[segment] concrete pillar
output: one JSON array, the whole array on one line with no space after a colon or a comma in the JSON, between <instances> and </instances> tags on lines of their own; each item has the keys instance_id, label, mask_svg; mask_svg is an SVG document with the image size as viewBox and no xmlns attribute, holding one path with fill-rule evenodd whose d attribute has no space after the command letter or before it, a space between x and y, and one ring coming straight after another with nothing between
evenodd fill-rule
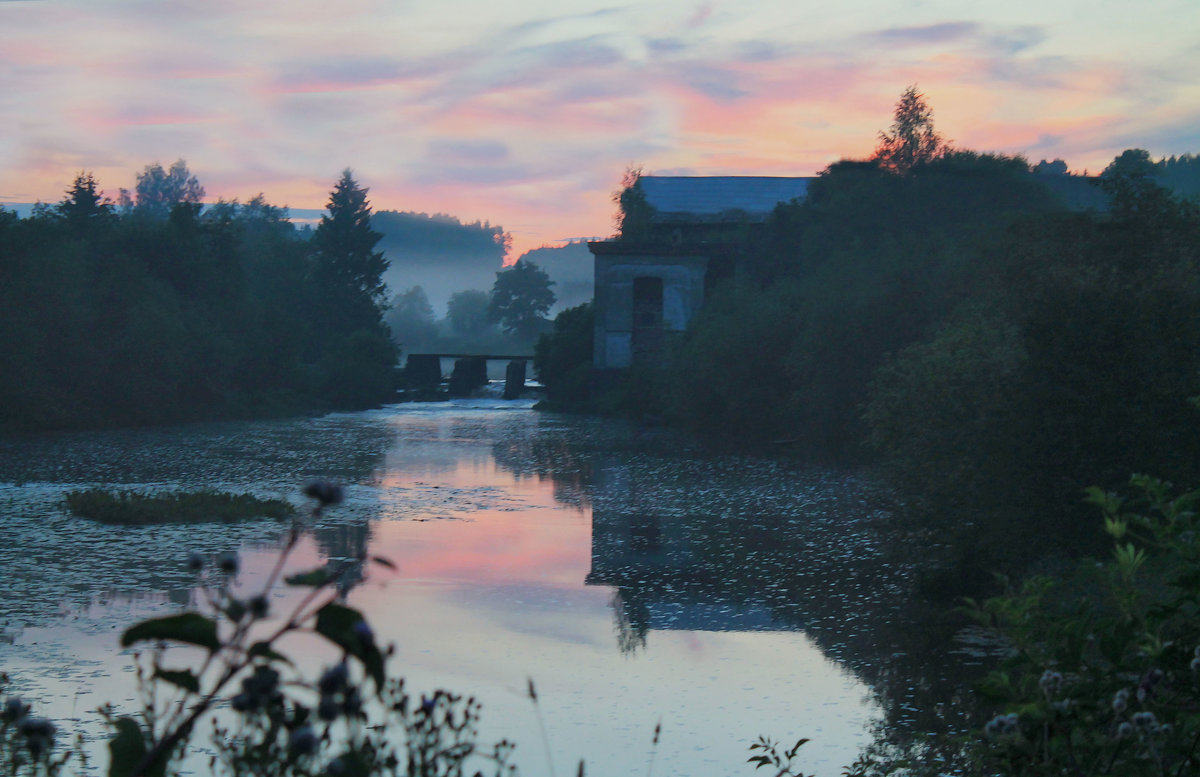
<instances>
[{"instance_id":1,"label":"concrete pillar","mask_svg":"<svg viewBox=\"0 0 1200 777\"><path fill-rule=\"evenodd\" d=\"M455 360L454 366L449 383L448 392L451 397L458 398L469 397L473 392L487 384L487 359L483 357L465 357Z\"/></svg>"},{"instance_id":2,"label":"concrete pillar","mask_svg":"<svg viewBox=\"0 0 1200 777\"><path fill-rule=\"evenodd\" d=\"M440 360L436 355L420 354L415 355L411 354L407 357L404 373L405 381L409 389L424 390L436 390L440 384L442 379Z\"/></svg>"},{"instance_id":3,"label":"concrete pillar","mask_svg":"<svg viewBox=\"0 0 1200 777\"><path fill-rule=\"evenodd\" d=\"M503 398L507 400L518 398L524 390L525 386L527 361L523 360L514 360L509 363L506 368L506 377Z\"/></svg>"}]
</instances>

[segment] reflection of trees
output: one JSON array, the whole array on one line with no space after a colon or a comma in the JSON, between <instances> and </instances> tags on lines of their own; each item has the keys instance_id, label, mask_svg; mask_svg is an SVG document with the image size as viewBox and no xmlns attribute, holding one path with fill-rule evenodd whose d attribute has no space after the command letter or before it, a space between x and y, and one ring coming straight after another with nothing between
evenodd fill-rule
<instances>
[{"instance_id":1,"label":"reflection of trees","mask_svg":"<svg viewBox=\"0 0 1200 777\"><path fill-rule=\"evenodd\" d=\"M586 427L589 420L583 419L578 427L567 427L560 423L548 423L540 425L534 434L503 435L493 443L492 452L496 464L513 473L517 478L530 477L552 480L555 499L561 503L579 507L586 504L586 494L591 475L591 465L595 451L590 447L596 443L585 434L580 434L580 427Z\"/></svg>"},{"instance_id":2,"label":"reflection of trees","mask_svg":"<svg viewBox=\"0 0 1200 777\"><path fill-rule=\"evenodd\" d=\"M611 586L618 647L628 653L644 646L651 630L802 630L828 655L873 688L887 717L879 730L898 743L907 732L945 730L971 701L961 690L967 683L952 637L961 624L944 612L921 607L910 597L911 564L901 564L884 551L886 519L869 488L854 479L800 471L780 472L777 461L646 458L630 460L612 456L596 460L591 488L593 508L592 565L586 584Z\"/></svg>"},{"instance_id":3,"label":"reflection of trees","mask_svg":"<svg viewBox=\"0 0 1200 777\"><path fill-rule=\"evenodd\" d=\"M313 528L312 534L317 546L330 564L340 571L337 585L339 592L343 595L356 586L363 582L365 561L372 534L370 522L366 519L359 519L349 523Z\"/></svg>"},{"instance_id":4,"label":"reflection of trees","mask_svg":"<svg viewBox=\"0 0 1200 777\"><path fill-rule=\"evenodd\" d=\"M622 654L632 654L645 647L647 634L649 630L649 610L641 593L638 589L630 587L615 587L610 602L614 615L614 625L619 649Z\"/></svg>"}]
</instances>

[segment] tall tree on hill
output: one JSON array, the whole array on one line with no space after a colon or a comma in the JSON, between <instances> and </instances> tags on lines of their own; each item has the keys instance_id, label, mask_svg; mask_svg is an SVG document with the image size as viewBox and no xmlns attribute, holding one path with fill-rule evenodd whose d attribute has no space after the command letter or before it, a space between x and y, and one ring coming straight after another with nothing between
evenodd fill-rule
<instances>
[{"instance_id":1,"label":"tall tree on hill","mask_svg":"<svg viewBox=\"0 0 1200 777\"><path fill-rule=\"evenodd\" d=\"M314 273L316 281L336 289L357 292L377 304L384 298L385 286L382 277L389 264L383 253L374 249L383 236L371 228L371 208L367 199L368 189L360 186L348 167L335 185L327 205L329 214L323 217L314 234L314 245L317 251Z\"/></svg>"},{"instance_id":2,"label":"tall tree on hill","mask_svg":"<svg viewBox=\"0 0 1200 777\"><path fill-rule=\"evenodd\" d=\"M872 159L885 168L900 173L906 173L916 165L934 160L946 153L951 146L933 129L933 112L915 84L905 89L895 108L893 122L889 130L879 132L879 144Z\"/></svg>"},{"instance_id":3,"label":"tall tree on hill","mask_svg":"<svg viewBox=\"0 0 1200 777\"><path fill-rule=\"evenodd\" d=\"M329 215L323 217L313 236L312 293L316 295L310 306L314 313L313 341L320 356L318 367L320 393L336 407L363 407L387 400L394 389L394 367L398 354L383 319L385 286L382 276L389 266L384 254L374 249L382 236L370 227L371 208L367 200L368 190L357 183L350 169L346 169L332 190L328 204Z\"/></svg>"},{"instance_id":4,"label":"tall tree on hill","mask_svg":"<svg viewBox=\"0 0 1200 777\"><path fill-rule=\"evenodd\" d=\"M183 159L178 159L167 171L157 162L149 165L138 175L135 190L136 200L132 200L127 190L121 189L122 207L127 211L131 206L136 212L156 218L166 218L177 205L184 204L199 206L205 195L205 190L196 177L192 175Z\"/></svg>"},{"instance_id":5,"label":"tall tree on hill","mask_svg":"<svg viewBox=\"0 0 1200 777\"><path fill-rule=\"evenodd\" d=\"M93 174L89 172L81 172L76 176L70 189L66 190L66 196L54 209L56 214L66 221L69 229L77 234L82 234L92 227L109 219L113 213L113 204L108 198L104 197Z\"/></svg>"}]
</instances>

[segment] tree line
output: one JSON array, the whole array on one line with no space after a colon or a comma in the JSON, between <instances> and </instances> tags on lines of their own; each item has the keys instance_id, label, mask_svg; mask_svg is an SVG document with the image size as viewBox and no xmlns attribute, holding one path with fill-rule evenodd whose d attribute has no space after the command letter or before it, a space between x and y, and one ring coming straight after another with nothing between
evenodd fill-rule
<instances>
[{"instance_id":1,"label":"tree line","mask_svg":"<svg viewBox=\"0 0 1200 777\"><path fill-rule=\"evenodd\" d=\"M0 209L0 429L27 430L157 423L372 406L388 399L394 391L397 351L383 322L385 257L375 248L381 236L371 228L367 192L347 169L332 187L327 213L315 229L302 231L289 222L286 209L268 204L260 194L244 203L233 200L202 207L203 188L181 160L166 170L154 163L140 173L134 193L123 191L115 202L103 196L93 174L81 173L58 204L38 206L28 219Z\"/></svg>"},{"instance_id":2,"label":"tree line","mask_svg":"<svg viewBox=\"0 0 1200 777\"><path fill-rule=\"evenodd\" d=\"M538 337L551 328L546 315L557 300L549 274L532 260L521 258L511 266L495 273L490 290L466 289L452 293L447 303L445 316L439 319L422 285L413 286L393 296L385 319L396 343L406 351L497 353L523 353L531 350Z\"/></svg>"}]
</instances>

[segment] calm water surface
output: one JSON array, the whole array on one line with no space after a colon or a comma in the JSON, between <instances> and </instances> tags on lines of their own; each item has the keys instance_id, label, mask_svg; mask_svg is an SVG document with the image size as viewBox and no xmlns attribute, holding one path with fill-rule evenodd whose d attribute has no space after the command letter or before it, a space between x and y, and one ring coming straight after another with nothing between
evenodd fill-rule
<instances>
[{"instance_id":1,"label":"calm water surface","mask_svg":"<svg viewBox=\"0 0 1200 777\"><path fill-rule=\"evenodd\" d=\"M684 438L603 421L535 413L526 402L478 401L413 405L309 419L46 436L0 441L0 665L42 714L74 723L95 738L102 730L94 711L103 701L137 709L130 657L119 650L116 636L128 623L195 601L194 580L182 568L186 551L242 551L242 586L251 591L276 557L281 528L272 522L176 527L103 527L68 515L62 497L70 490L100 485L151 490L210 487L292 499L308 476L330 476L349 484L347 502L318 520L294 557L295 568L368 552L393 559L397 572L377 568L349 593L349 604L366 611L380 639L397 647L393 668L416 689L449 688L483 700L482 738L515 740L522 775L549 774L535 711L526 694L527 677L536 682L556 772L569 775L583 758L591 775L646 773L655 724L663 724L653 773L682 776L749 774L747 746L761 733L777 738L811 737L802 766L821 775L836 775L871 738L871 728L904 713L903 684L888 680L907 651L889 617L902 602L901 571L883 558L872 528L882 514L870 489L852 477L785 464L769 458L706 452ZM314 666L332 657L304 644Z\"/></svg>"}]
</instances>

